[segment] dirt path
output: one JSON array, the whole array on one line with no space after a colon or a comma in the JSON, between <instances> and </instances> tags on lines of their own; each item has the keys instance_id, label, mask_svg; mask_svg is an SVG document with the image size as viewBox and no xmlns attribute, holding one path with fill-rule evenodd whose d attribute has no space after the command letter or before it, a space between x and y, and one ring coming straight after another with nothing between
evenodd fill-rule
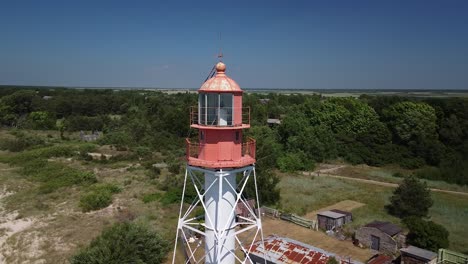
<instances>
[{"instance_id":1,"label":"dirt path","mask_svg":"<svg viewBox=\"0 0 468 264\"><path fill-rule=\"evenodd\" d=\"M322 177L322 176L341 179L350 180L371 184L382 186L391 187L397 187L398 185L399 184L372 180L357 178L344 176L333 174L331 173L337 170L346 166L347 165L340 165L331 168L323 169L312 172L303 172L304 175L309 175L313 176ZM452 191L448 190L434 188L430 188L431 191L443 193L454 194L459 195L468 196L467 192Z\"/></svg>"}]
</instances>

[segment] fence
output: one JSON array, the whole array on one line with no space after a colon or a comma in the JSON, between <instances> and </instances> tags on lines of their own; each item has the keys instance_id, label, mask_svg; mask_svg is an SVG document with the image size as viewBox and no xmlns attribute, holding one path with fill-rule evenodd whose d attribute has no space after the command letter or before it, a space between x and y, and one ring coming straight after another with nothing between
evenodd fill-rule
<instances>
[{"instance_id":1,"label":"fence","mask_svg":"<svg viewBox=\"0 0 468 264\"><path fill-rule=\"evenodd\" d=\"M308 220L310 219L303 218L294 214L281 214L280 217L283 220L288 221L293 223L310 229L317 230L318 230L317 222L313 220Z\"/></svg>"},{"instance_id":2,"label":"fence","mask_svg":"<svg viewBox=\"0 0 468 264\"><path fill-rule=\"evenodd\" d=\"M279 218L283 220L314 230L318 230L318 228L317 221L304 218L294 214L282 213L279 210L263 206L261 208L261 213L266 216L274 218Z\"/></svg>"}]
</instances>

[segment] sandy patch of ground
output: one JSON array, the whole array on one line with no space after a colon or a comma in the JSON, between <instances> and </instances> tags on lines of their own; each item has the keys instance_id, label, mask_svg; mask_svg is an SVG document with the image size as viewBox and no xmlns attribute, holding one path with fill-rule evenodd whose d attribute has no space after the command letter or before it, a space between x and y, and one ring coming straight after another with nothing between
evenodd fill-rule
<instances>
[{"instance_id":1,"label":"sandy patch of ground","mask_svg":"<svg viewBox=\"0 0 468 264\"><path fill-rule=\"evenodd\" d=\"M315 211L310 212L305 215L305 218L316 220L317 218L317 213L330 210L332 209L336 209L349 212L357 208L364 206L365 204L358 202L350 200L344 200L337 203L320 209Z\"/></svg>"},{"instance_id":2,"label":"sandy patch of ground","mask_svg":"<svg viewBox=\"0 0 468 264\"><path fill-rule=\"evenodd\" d=\"M31 227L35 223L35 219L29 218L22 219L20 218L18 219L19 215L17 211L9 212L5 212L2 202L3 199L14 193L8 192L4 186L0 191L0 263L5 263L5 256L8 250L6 243L8 239L16 234L21 232Z\"/></svg>"}]
</instances>

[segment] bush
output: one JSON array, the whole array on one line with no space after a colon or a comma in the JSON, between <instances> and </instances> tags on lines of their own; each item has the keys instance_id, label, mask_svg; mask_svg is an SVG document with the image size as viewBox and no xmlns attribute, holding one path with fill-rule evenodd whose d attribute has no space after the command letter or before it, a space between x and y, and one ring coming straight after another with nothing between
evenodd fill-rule
<instances>
[{"instance_id":1,"label":"bush","mask_svg":"<svg viewBox=\"0 0 468 264\"><path fill-rule=\"evenodd\" d=\"M134 223L118 223L109 228L105 229L100 236L94 239L87 247L71 258L70 262L73 264L110 263L136 263L143 264L147 263L158 264L163 262L169 249L168 243L160 237L160 235L148 229L146 226L138 225Z\"/></svg>"},{"instance_id":2,"label":"bush","mask_svg":"<svg viewBox=\"0 0 468 264\"><path fill-rule=\"evenodd\" d=\"M314 162L306 158L303 152L299 151L300 152L292 153L287 153L279 158L277 162L279 169L283 172L292 172L300 170L312 170L315 166Z\"/></svg>"},{"instance_id":3,"label":"bush","mask_svg":"<svg viewBox=\"0 0 468 264\"><path fill-rule=\"evenodd\" d=\"M431 221L425 221L419 218L415 217L411 217L404 219L403 223L404 222L410 230L407 236L406 243L422 248L436 252L440 248L447 248L449 245L449 232L441 225L435 223Z\"/></svg>"},{"instance_id":4,"label":"bush","mask_svg":"<svg viewBox=\"0 0 468 264\"><path fill-rule=\"evenodd\" d=\"M92 187L90 191L85 194L80 198L80 202L79 206L81 207L84 212L101 209L106 207L112 203L112 194L120 192L122 190L118 186L111 184L103 184L99 185L96 185Z\"/></svg>"},{"instance_id":5,"label":"bush","mask_svg":"<svg viewBox=\"0 0 468 264\"><path fill-rule=\"evenodd\" d=\"M157 167L151 166L148 171L147 174L150 179L154 179L158 177L161 173L161 169Z\"/></svg>"},{"instance_id":6,"label":"bush","mask_svg":"<svg viewBox=\"0 0 468 264\"><path fill-rule=\"evenodd\" d=\"M24 167L19 171L24 175L35 181L42 182L38 189L42 193L50 193L60 188L75 185L88 185L96 182L97 180L94 174L90 172L82 171L72 168L60 163L47 161L40 159L36 159L22 164Z\"/></svg>"},{"instance_id":7,"label":"bush","mask_svg":"<svg viewBox=\"0 0 468 264\"><path fill-rule=\"evenodd\" d=\"M332 256L328 259L327 264L338 264L341 263L337 261L335 257Z\"/></svg>"},{"instance_id":8,"label":"bush","mask_svg":"<svg viewBox=\"0 0 468 264\"><path fill-rule=\"evenodd\" d=\"M13 152L20 152L32 147L41 146L45 145L45 141L41 138L36 136L28 135L18 132L14 132L13 134L17 137L14 139L5 139L0 142L0 149L3 150L7 150Z\"/></svg>"},{"instance_id":9,"label":"bush","mask_svg":"<svg viewBox=\"0 0 468 264\"><path fill-rule=\"evenodd\" d=\"M160 193L150 193L152 194L147 194L143 196L142 201L145 203L149 203L151 202L160 200L162 196Z\"/></svg>"}]
</instances>

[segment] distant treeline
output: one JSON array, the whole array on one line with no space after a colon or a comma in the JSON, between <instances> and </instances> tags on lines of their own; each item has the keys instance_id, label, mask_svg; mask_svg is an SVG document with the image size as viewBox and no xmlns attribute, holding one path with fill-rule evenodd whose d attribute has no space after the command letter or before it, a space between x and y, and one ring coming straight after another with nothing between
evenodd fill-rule
<instances>
[{"instance_id":1,"label":"distant treeline","mask_svg":"<svg viewBox=\"0 0 468 264\"><path fill-rule=\"evenodd\" d=\"M468 98L417 98L390 96L372 96L364 95L359 98L325 98L318 95L287 95L275 93L265 94L244 94L244 106L250 106L252 127L247 134L257 139L257 167L264 172L275 167L283 171L307 170L314 167L315 162L340 158L354 164L362 163L377 166L397 164L405 168L416 169L417 176L460 184L468 184ZM169 94L155 91L114 90L80 90L56 88L52 89L25 89L3 87L0 91L0 122L2 126L30 129L55 129L65 131L96 130L103 131L105 135L101 142L131 149L143 146L155 151L170 152L182 156L184 151L183 144L184 137L196 137L195 131L189 129L189 106L197 105L197 95L192 93ZM267 118L281 119L281 125L267 124ZM264 188L276 184L277 180L273 177L266 182Z\"/></svg>"}]
</instances>

